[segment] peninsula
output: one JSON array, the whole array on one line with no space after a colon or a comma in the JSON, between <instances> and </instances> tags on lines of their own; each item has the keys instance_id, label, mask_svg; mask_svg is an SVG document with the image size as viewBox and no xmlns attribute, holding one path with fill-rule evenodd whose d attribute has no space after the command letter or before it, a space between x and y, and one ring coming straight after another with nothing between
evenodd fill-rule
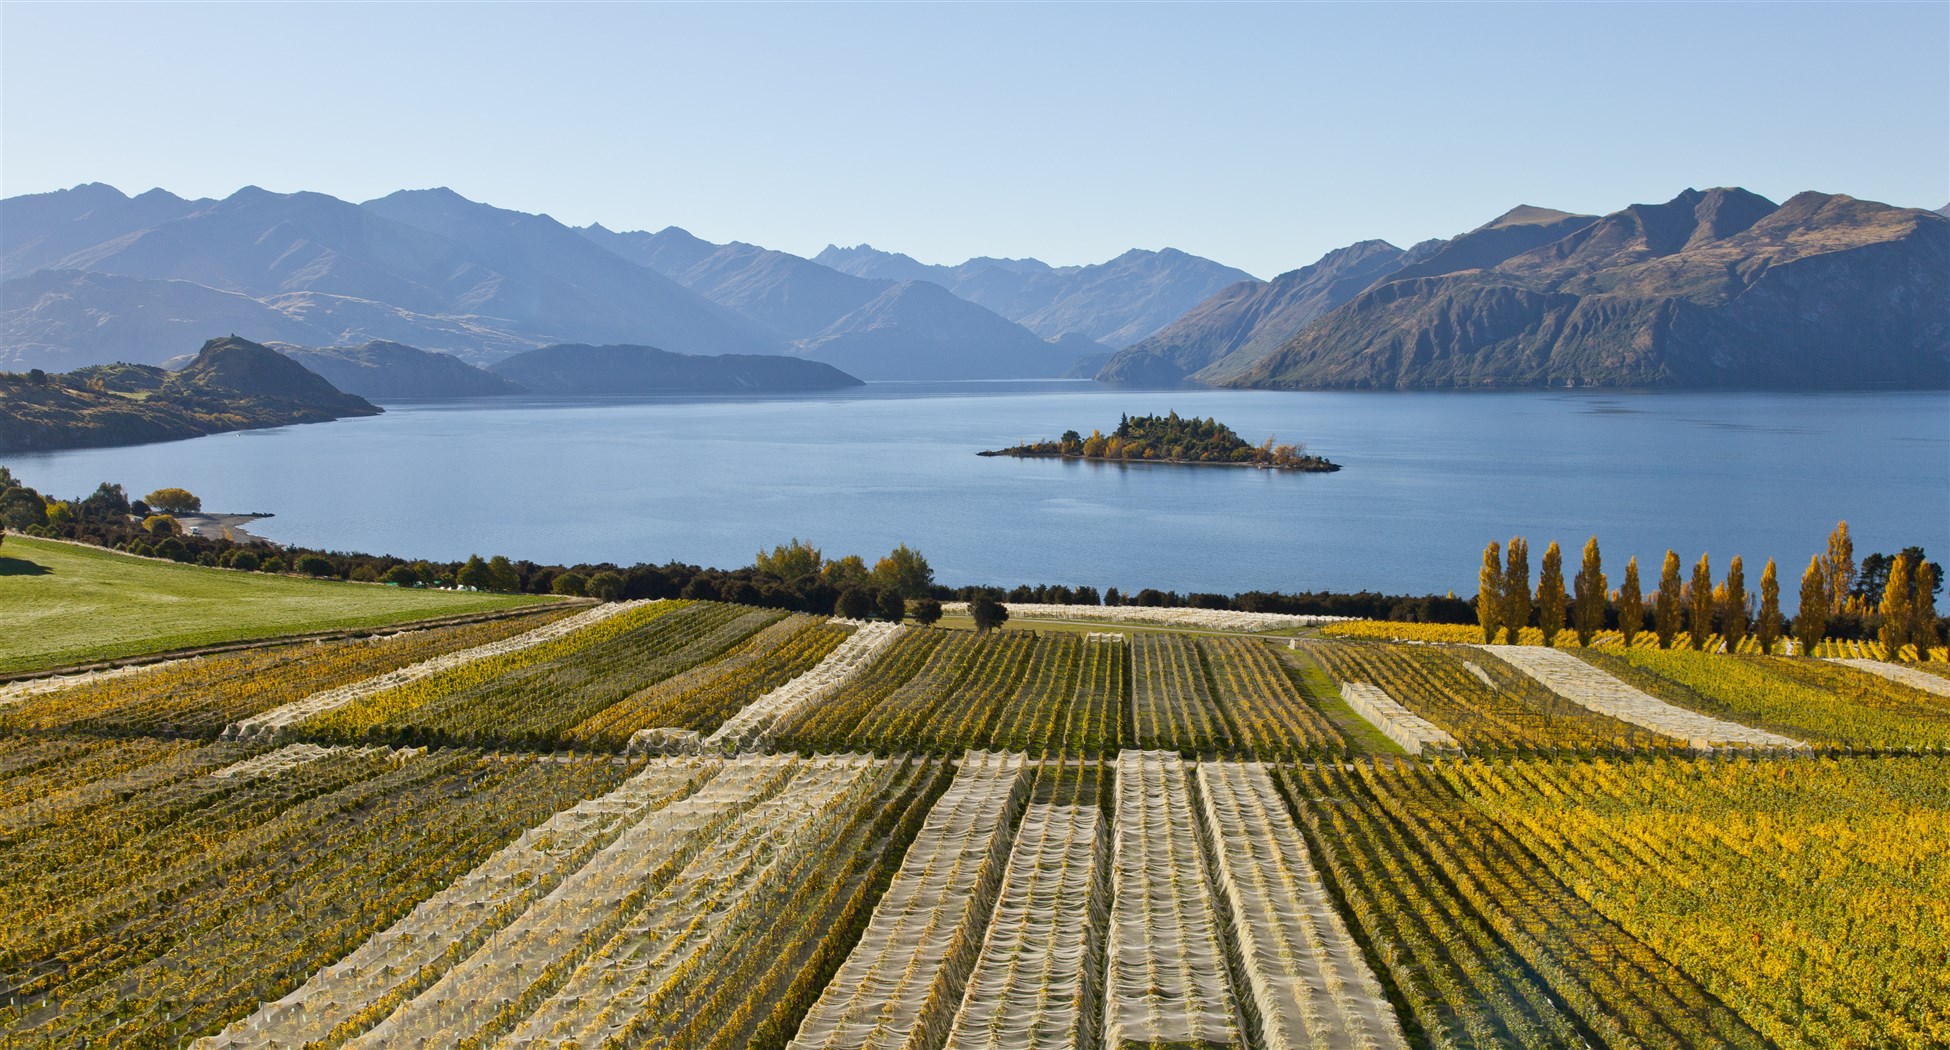
<instances>
[{"instance_id":1,"label":"peninsula","mask_svg":"<svg viewBox=\"0 0 1950 1050\"><path fill-rule=\"evenodd\" d=\"M1303 445L1277 444L1271 435L1256 445L1245 442L1234 430L1212 418L1185 418L1173 411L1163 416L1122 416L1116 429L1108 436L1094 429L1087 438L1074 429L1055 439L976 453L983 457L1055 458L1209 466L1244 466L1306 472L1337 472L1341 466L1320 457L1307 454Z\"/></svg>"}]
</instances>

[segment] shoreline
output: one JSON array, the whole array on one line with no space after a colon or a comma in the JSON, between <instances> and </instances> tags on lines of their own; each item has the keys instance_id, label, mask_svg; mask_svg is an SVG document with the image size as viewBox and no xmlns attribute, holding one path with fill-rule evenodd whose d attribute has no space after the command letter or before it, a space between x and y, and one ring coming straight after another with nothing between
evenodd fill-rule
<instances>
[{"instance_id":1,"label":"shoreline","mask_svg":"<svg viewBox=\"0 0 1950 1050\"><path fill-rule=\"evenodd\" d=\"M1005 449L978 451L975 455L986 458L1004 457L1023 459L1054 459L1117 465L1157 465L1203 467L1228 467L1303 473L1328 473L1341 471L1341 465L1316 457L1311 457L1298 464L1284 465L1270 463L1173 459L1132 459L1101 457L1090 457L1079 454L1052 452L1035 452Z\"/></svg>"},{"instance_id":2,"label":"shoreline","mask_svg":"<svg viewBox=\"0 0 1950 1050\"><path fill-rule=\"evenodd\" d=\"M177 515L176 519L187 534L216 539L226 539L241 543L261 543L277 546L281 545L248 531L247 525L257 520L273 517L272 513L200 513Z\"/></svg>"}]
</instances>

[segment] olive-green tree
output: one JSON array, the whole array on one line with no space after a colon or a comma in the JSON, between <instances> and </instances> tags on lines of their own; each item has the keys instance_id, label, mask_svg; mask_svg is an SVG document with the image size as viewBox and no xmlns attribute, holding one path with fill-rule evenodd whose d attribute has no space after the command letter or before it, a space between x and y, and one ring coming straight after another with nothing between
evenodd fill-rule
<instances>
[{"instance_id":1,"label":"olive-green tree","mask_svg":"<svg viewBox=\"0 0 1950 1050\"><path fill-rule=\"evenodd\" d=\"M1930 661L1936 642L1936 620L1935 592L1938 583L1935 565L1924 560L1916 569L1914 595L1911 605L1912 621L1910 640L1917 648L1917 661Z\"/></svg>"},{"instance_id":2,"label":"olive-green tree","mask_svg":"<svg viewBox=\"0 0 1950 1050\"><path fill-rule=\"evenodd\" d=\"M770 551L761 551L755 556L754 567L758 572L768 574L786 582L792 582L808 575L820 572L824 562L822 550L794 536L787 544L776 546Z\"/></svg>"},{"instance_id":3,"label":"olive-green tree","mask_svg":"<svg viewBox=\"0 0 1950 1050\"><path fill-rule=\"evenodd\" d=\"M904 598L919 598L927 595L934 582L934 575L925 557L903 543L877 562L872 571L873 582L880 588L893 591Z\"/></svg>"}]
</instances>

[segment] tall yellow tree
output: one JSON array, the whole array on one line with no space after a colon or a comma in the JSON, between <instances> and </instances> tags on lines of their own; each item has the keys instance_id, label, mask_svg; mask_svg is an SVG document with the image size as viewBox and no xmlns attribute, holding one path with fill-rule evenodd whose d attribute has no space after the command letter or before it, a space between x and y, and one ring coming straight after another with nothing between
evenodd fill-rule
<instances>
[{"instance_id":1,"label":"tall yellow tree","mask_svg":"<svg viewBox=\"0 0 1950 1050\"><path fill-rule=\"evenodd\" d=\"M1915 594L1914 590L1915 574L1909 554L1902 554L1896 558L1890 570L1879 611L1882 619L1878 634L1886 660L1900 660L1913 623Z\"/></svg>"},{"instance_id":2,"label":"tall yellow tree","mask_svg":"<svg viewBox=\"0 0 1950 1050\"><path fill-rule=\"evenodd\" d=\"M1619 623L1625 646L1629 649L1636 635L1644 627L1644 602L1635 555L1628 560L1623 582L1618 592L1617 601Z\"/></svg>"},{"instance_id":3,"label":"tall yellow tree","mask_svg":"<svg viewBox=\"0 0 1950 1050\"><path fill-rule=\"evenodd\" d=\"M1558 544L1554 540L1548 546L1542 560L1537 595L1538 618L1544 645L1551 646L1564 626L1567 603L1562 566L1562 555Z\"/></svg>"},{"instance_id":4,"label":"tall yellow tree","mask_svg":"<svg viewBox=\"0 0 1950 1050\"><path fill-rule=\"evenodd\" d=\"M1689 588L1688 633L1690 642L1694 650L1704 652L1712 630L1713 613L1715 602L1714 587L1708 554L1703 553L1695 566Z\"/></svg>"},{"instance_id":5,"label":"tall yellow tree","mask_svg":"<svg viewBox=\"0 0 1950 1050\"><path fill-rule=\"evenodd\" d=\"M1493 643L1501 622L1504 602L1501 593L1502 574L1500 545L1495 541L1490 541L1484 550L1482 566L1479 572L1479 590L1476 603L1476 610L1485 645Z\"/></svg>"},{"instance_id":6,"label":"tall yellow tree","mask_svg":"<svg viewBox=\"0 0 1950 1050\"><path fill-rule=\"evenodd\" d=\"M1503 585L1504 609L1503 622L1507 644L1520 644L1520 631L1528 623L1531 607L1527 542L1521 537L1513 537L1506 549L1506 569Z\"/></svg>"},{"instance_id":7,"label":"tall yellow tree","mask_svg":"<svg viewBox=\"0 0 1950 1050\"><path fill-rule=\"evenodd\" d=\"M1838 523L1828 539L1827 552L1823 561L1824 591L1829 603L1829 613L1831 618L1842 613L1855 580L1857 570L1848 523L1844 520Z\"/></svg>"},{"instance_id":8,"label":"tall yellow tree","mask_svg":"<svg viewBox=\"0 0 1950 1050\"><path fill-rule=\"evenodd\" d=\"M1721 601L1721 629L1728 651L1735 652L1746 636L1748 625L1748 596L1744 579L1744 567L1742 558L1736 555L1730 561Z\"/></svg>"},{"instance_id":9,"label":"tall yellow tree","mask_svg":"<svg viewBox=\"0 0 1950 1050\"><path fill-rule=\"evenodd\" d=\"M1574 582L1573 624L1580 647L1589 646L1594 635L1603 628L1607 593L1607 581L1601 566L1601 555L1597 540L1594 535L1588 541L1583 551L1580 569Z\"/></svg>"},{"instance_id":10,"label":"tall yellow tree","mask_svg":"<svg viewBox=\"0 0 1950 1050\"><path fill-rule=\"evenodd\" d=\"M1675 552L1669 549L1664 556L1658 590L1655 596L1654 617L1654 628L1660 649L1670 649L1679 631L1682 600L1682 586L1680 578L1680 563Z\"/></svg>"},{"instance_id":11,"label":"tall yellow tree","mask_svg":"<svg viewBox=\"0 0 1950 1050\"><path fill-rule=\"evenodd\" d=\"M1764 566L1760 589L1760 610L1755 626L1755 634L1763 654L1771 654L1774 643L1781 635L1781 614L1779 604L1779 586L1775 561L1771 557Z\"/></svg>"},{"instance_id":12,"label":"tall yellow tree","mask_svg":"<svg viewBox=\"0 0 1950 1050\"><path fill-rule=\"evenodd\" d=\"M1800 646L1800 655L1813 655L1825 634L1830 605L1826 590L1828 576L1821 556L1813 555L1801 581L1798 611L1793 626L1796 639Z\"/></svg>"}]
</instances>

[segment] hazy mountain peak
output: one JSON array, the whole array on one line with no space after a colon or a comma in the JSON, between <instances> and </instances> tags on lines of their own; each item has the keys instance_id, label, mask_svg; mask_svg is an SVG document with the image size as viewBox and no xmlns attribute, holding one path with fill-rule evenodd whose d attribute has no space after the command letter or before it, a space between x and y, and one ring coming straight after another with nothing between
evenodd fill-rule
<instances>
[{"instance_id":1,"label":"hazy mountain peak","mask_svg":"<svg viewBox=\"0 0 1950 1050\"><path fill-rule=\"evenodd\" d=\"M1478 229L1486 230L1517 226L1530 226L1547 225L1576 217L1575 213L1524 204L1509 210Z\"/></svg>"}]
</instances>

